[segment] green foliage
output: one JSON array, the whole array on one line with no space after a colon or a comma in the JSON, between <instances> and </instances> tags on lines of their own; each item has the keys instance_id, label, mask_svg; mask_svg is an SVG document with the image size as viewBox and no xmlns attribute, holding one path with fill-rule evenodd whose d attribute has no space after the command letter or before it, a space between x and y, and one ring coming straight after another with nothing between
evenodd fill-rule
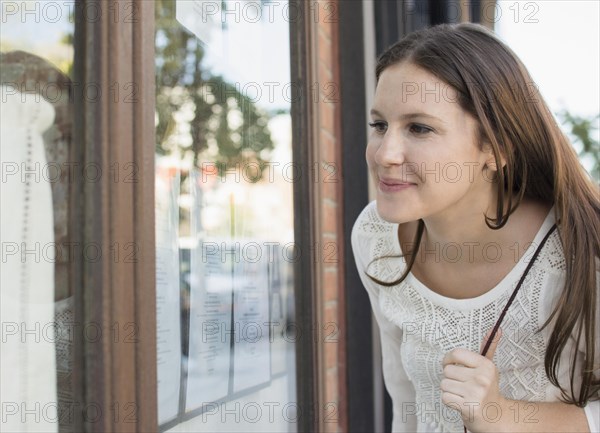
<instances>
[{"instance_id":1,"label":"green foliage","mask_svg":"<svg viewBox=\"0 0 600 433\"><path fill-rule=\"evenodd\" d=\"M598 129L594 124L600 119L600 115L590 118L586 118L579 116L573 115L566 110L562 110L558 115L565 127L568 128L568 134L575 145L579 147L578 152L580 159L590 159L594 162L590 172L596 181L600 180L600 145L597 139L594 138L592 133Z\"/></svg>"},{"instance_id":2,"label":"green foliage","mask_svg":"<svg viewBox=\"0 0 600 433\"><path fill-rule=\"evenodd\" d=\"M157 109L156 152L163 155L177 150L185 157L192 156L195 167L206 161L217 164L221 173L237 164L252 161L262 165L266 164L266 158L274 146L267 125L269 114L261 110L245 95L238 91L234 83L228 83L222 76L214 75L202 65L204 48L200 40L184 28L175 18L175 0L156 0L156 61ZM187 140L180 137L181 117L190 127L184 131Z\"/></svg>"}]
</instances>

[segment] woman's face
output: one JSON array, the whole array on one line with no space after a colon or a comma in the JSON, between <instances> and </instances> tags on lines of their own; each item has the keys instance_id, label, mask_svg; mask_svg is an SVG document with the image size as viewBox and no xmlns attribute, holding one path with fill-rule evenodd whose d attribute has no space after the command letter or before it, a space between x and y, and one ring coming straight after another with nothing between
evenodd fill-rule
<instances>
[{"instance_id":1,"label":"woman's face","mask_svg":"<svg viewBox=\"0 0 600 433\"><path fill-rule=\"evenodd\" d=\"M493 194L492 175L485 164L493 158L491 152L482 151L477 135L477 121L460 107L455 90L430 73L410 63L399 63L391 66L384 70L379 79L371 112L372 127L366 152L367 162L377 190L377 209L382 218L392 223L402 223L423 218L450 218L458 220L476 212L478 216L487 209Z\"/></svg>"}]
</instances>

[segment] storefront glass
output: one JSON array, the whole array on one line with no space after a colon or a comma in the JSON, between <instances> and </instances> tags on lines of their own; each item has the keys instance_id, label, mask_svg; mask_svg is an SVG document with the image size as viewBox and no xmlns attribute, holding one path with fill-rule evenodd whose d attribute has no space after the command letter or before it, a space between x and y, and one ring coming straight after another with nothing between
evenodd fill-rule
<instances>
[{"instance_id":1,"label":"storefront glass","mask_svg":"<svg viewBox=\"0 0 600 433\"><path fill-rule=\"evenodd\" d=\"M296 253L294 242L293 181L298 174L292 161L290 111L293 89L290 83L289 24L290 11L287 2L206 1L156 0L156 196L158 421L162 431L295 431L299 412L296 402L295 344L293 267Z\"/></svg>"},{"instance_id":2,"label":"storefront glass","mask_svg":"<svg viewBox=\"0 0 600 433\"><path fill-rule=\"evenodd\" d=\"M73 344L76 333L71 266L77 247L72 241L70 200L73 192L74 170L78 169L73 147L73 90L77 84L73 80L75 13L74 1L49 2L43 1L1 1L0 6L0 122L0 156L1 170L0 199L2 254L0 277L0 313L2 329L0 343L0 394L3 431L72 431L76 406L73 395Z\"/></svg>"}]
</instances>

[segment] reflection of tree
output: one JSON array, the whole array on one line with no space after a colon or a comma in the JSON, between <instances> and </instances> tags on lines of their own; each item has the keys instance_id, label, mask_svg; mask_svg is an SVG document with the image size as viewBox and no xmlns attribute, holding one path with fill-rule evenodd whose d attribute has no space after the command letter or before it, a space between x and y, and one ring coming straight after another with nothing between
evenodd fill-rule
<instances>
[{"instance_id":1,"label":"reflection of tree","mask_svg":"<svg viewBox=\"0 0 600 433\"><path fill-rule=\"evenodd\" d=\"M558 115L565 127L568 128L568 133L577 149L580 159L590 159L592 162L591 173L596 181L600 180L600 145L597 139L594 138L592 132L598 129L594 125L600 117L600 115L590 118L586 118L574 115L563 109Z\"/></svg>"},{"instance_id":2,"label":"reflection of tree","mask_svg":"<svg viewBox=\"0 0 600 433\"><path fill-rule=\"evenodd\" d=\"M202 67L204 51L201 41L175 20L175 0L156 0L156 60L157 92L156 106L157 118L157 140L156 151L160 154L179 152L183 158L192 158L195 167L203 161L217 162L221 173L227 168L233 168L236 164L251 161L265 164L273 145L267 125L268 116L254 105L250 99L239 91L239 85L227 82L220 76L215 76Z\"/></svg>"},{"instance_id":3,"label":"reflection of tree","mask_svg":"<svg viewBox=\"0 0 600 433\"><path fill-rule=\"evenodd\" d=\"M49 62L61 72L70 78L73 78L74 42L74 25L75 21L74 14L70 13L68 24L63 22L60 28L47 24L43 31L48 33L49 35L54 33L62 35L58 42L46 43L44 38L41 38L32 43L25 38L22 34L9 30L4 33L0 36L0 53L7 53L19 51L33 54L42 57ZM66 0L63 5L65 6L69 4ZM17 22L13 17L10 21Z\"/></svg>"}]
</instances>

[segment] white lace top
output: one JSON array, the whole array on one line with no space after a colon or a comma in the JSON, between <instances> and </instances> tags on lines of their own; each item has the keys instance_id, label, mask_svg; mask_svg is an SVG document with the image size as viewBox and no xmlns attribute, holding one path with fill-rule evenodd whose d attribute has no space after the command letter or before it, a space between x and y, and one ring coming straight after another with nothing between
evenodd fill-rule
<instances>
[{"instance_id":1,"label":"white lace top","mask_svg":"<svg viewBox=\"0 0 600 433\"><path fill-rule=\"evenodd\" d=\"M365 270L373 258L401 254L397 236L398 224L390 223L379 217L374 200L362 211L352 230L352 246L359 274L368 293L381 336L384 381L393 401L393 432L463 432L463 425L459 413L441 403L440 383L442 376L442 360L446 353L455 348L462 347L478 352L486 332L492 328L525 269L536 248L554 223L554 211L549 213L531 245L507 276L491 290L480 296L469 299L454 299L437 294L425 286L410 273L402 283L391 287L380 286L366 276ZM544 369L544 356L552 325L547 327L540 333L535 333L547 319L556 301L564 281L565 266L561 243L556 230L548 239L524 281L502 324L502 337L495 352L494 361L500 373L500 391L508 399L532 401L559 401L560 390L549 382ZM375 260L368 269L369 274L383 281L392 281L401 275L405 265L402 258ZM600 401L588 402L585 411L591 432L598 432L600 428ZM559 371L560 384L568 386L569 368L568 356L564 355ZM520 421L536 422L533 405L529 412L518 414ZM562 354L568 354L575 344L571 340ZM489 417L496 416L496 412L490 408Z\"/></svg>"}]
</instances>

